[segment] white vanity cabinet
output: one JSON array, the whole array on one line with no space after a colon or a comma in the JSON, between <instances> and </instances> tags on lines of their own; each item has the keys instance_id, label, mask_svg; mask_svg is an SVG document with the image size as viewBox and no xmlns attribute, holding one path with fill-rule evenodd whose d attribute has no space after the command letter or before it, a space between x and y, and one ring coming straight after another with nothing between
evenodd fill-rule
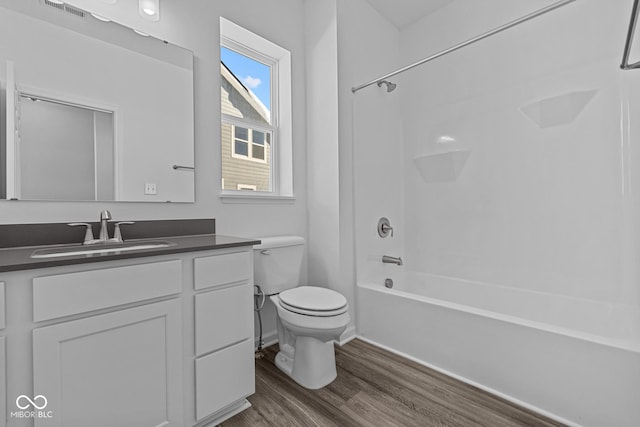
<instances>
[{"instance_id":1,"label":"white vanity cabinet","mask_svg":"<svg viewBox=\"0 0 640 427\"><path fill-rule=\"evenodd\" d=\"M41 395L47 399L46 416L50 410L52 416L34 417L35 426L75 427L96 426L182 426L182 358L181 303L177 297L182 289L182 263L179 259L39 277L33 278L33 316L36 322L59 318L166 297L170 299L40 327L33 330L33 382L34 396Z\"/></svg>"},{"instance_id":2,"label":"white vanity cabinet","mask_svg":"<svg viewBox=\"0 0 640 427\"><path fill-rule=\"evenodd\" d=\"M0 426L119 427L200 427L216 424L250 406L245 398L254 393L253 322L253 266L251 245L223 249L216 249L39 269L0 273L0 331ZM35 412L36 416L20 416L18 403ZM5 330L4 317L5 288L7 313Z\"/></svg>"}]
</instances>

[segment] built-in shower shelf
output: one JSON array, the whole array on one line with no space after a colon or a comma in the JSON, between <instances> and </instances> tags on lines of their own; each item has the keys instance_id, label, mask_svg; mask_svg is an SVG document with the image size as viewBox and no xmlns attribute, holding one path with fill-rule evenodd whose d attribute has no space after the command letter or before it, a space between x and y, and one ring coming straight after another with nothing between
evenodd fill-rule
<instances>
[{"instance_id":1,"label":"built-in shower shelf","mask_svg":"<svg viewBox=\"0 0 640 427\"><path fill-rule=\"evenodd\" d=\"M597 93L598 89L575 91L542 99L522 107L521 108L522 113L542 129L569 124L575 121L580 114L586 107Z\"/></svg>"},{"instance_id":2,"label":"built-in shower shelf","mask_svg":"<svg viewBox=\"0 0 640 427\"><path fill-rule=\"evenodd\" d=\"M414 159L414 163L425 182L445 182L457 180L471 152L466 149L460 149L442 152L420 155Z\"/></svg>"}]
</instances>

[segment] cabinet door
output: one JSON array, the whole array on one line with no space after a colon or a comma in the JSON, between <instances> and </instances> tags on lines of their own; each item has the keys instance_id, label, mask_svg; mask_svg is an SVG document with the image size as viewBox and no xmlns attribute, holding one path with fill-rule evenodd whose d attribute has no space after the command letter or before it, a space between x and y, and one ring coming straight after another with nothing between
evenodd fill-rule
<instances>
[{"instance_id":1,"label":"cabinet door","mask_svg":"<svg viewBox=\"0 0 640 427\"><path fill-rule=\"evenodd\" d=\"M7 395L6 384L6 358L5 337L0 337L0 427L6 426L7 413L6 410Z\"/></svg>"},{"instance_id":2,"label":"cabinet door","mask_svg":"<svg viewBox=\"0 0 640 427\"><path fill-rule=\"evenodd\" d=\"M182 422L182 382L180 301L175 299L41 328L33 330L34 395L42 395L48 400L47 411L51 411L49 418L35 418L35 426L94 427L108 426L131 427L179 426Z\"/></svg>"},{"instance_id":3,"label":"cabinet door","mask_svg":"<svg viewBox=\"0 0 640 427\"><path fill-rule=\"evenodd\" d=\"M6 311L5 306L5 286L4 282L0 282L0 329L4 329L6 327L5 316L6 318L5 311Z\"/></svg>"}]
</instances>

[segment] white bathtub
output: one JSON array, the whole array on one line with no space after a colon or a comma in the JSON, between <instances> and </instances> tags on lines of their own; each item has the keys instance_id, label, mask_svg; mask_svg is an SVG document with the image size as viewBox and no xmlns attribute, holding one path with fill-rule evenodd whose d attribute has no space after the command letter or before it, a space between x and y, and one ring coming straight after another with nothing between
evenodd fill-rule
<instances>
[{"instance_id":1,"label":"white bathtub","mask_svg":"<svg viewBox=\"0 0 640 427\"><path fill-rule=\"evenodd\" d=\"M394 285L393 289L384 288L384 279L358 284L357 301L357 323L359 336L513 401L571 425L592 426L640 426L640 311L634 307L519 290L428 275L409 273L392 277Z\"/></svg>"}]
</instances>

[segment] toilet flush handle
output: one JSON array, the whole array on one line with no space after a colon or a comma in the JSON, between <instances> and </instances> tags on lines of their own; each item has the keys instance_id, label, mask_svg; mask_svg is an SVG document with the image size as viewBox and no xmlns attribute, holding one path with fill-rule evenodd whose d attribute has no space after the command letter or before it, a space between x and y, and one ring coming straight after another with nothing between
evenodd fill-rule
<instances>
[{"instance_id":1,"label":"toilet flush handle","mask_svg":"<svg viewBox=\"0 0 640 427\"><path fill-rule=\"evenodd\" d=\"M271 255L271 251L268 249L262 249L264 250L260 250L260 254L265 255Z\"/></svg>"}]
</instances>

